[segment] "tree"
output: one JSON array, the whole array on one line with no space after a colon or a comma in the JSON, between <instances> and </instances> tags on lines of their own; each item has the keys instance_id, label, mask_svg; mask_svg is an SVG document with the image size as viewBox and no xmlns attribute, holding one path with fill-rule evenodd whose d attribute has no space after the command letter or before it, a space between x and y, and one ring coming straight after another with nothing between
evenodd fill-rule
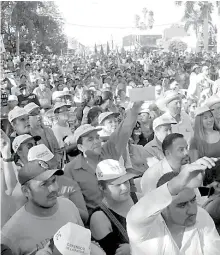
<instances>
[{"instance_id":1,"label":"tree","mask_svg":"<svg viewBox=\"0 0 220 255\"><path fill-rule=\"evenodd\" d=\"M135 17L135 27L138 28L139 28L140 16L136 14Z\"/></svg>"},{"instance_id":2,"label":"tree","mask_svg":"<svg viewBox=\"0 0 220 255\"><path fill-rule=\"evenodd\" d=\"M19 1L11 1L5 2L3 0L1 7L1 13L3 13L1 20L1 30L6 36L12 38L16 37L17 52L20 48L18 47L20 43L36 43L39 50L44 50L49 47L54 53L60 53L60 49L67 46L67 40L63 32L63 20L57 9L56 5L51 1L44 2L42 1Z\"/></svg>"},{"instance_id":3,"label":"tree","mask_svg":"<svg viewBox=\"0 0 220 255\"><path fill-rule=\"evenodd\" d=\"M184 5L184 16L181 20L185 22L185 30L187 31L192 27L196 34L197 40L198 38L199 32L201 32L201 27L203 31L204 45L205 50L208 50L208 37L209 25L213 26L212 23L211 13L213 12L213 3L205 1L196 1L198 2L188 1L184 2L180 1L176 1L176 6L180 6Z\"/></svg>"},{"instance_id":4,"label":"tree","mask_svg":"<svg viewBox=\"0 0 220 255\"><path fill-rule=\"evenodd\" d=\"M141 19L140 15L136 14L135 17L135 27L138 28L142 30L152 29L154 22L154 15L153 11L148 11L148 10L145 6L142 10L143 18Z\"/></svg>"},{"instance_id":5,"label":"tree","mask_svg":"<svg viewBox=\"0 0 220 255\"><path fill-rule=\"evenodd\" d=\"M174 52L178 52L185 51L187 48L187 44L184 42L180 40L176 40L178 39L170 41L169 45L168 47L169 51Z\"/></svg>"}]
</instances>

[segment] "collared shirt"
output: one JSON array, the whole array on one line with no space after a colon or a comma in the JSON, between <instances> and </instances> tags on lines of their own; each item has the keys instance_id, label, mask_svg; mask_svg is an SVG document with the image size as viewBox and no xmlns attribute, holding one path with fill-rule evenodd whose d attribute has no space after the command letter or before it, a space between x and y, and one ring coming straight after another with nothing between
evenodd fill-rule
<instances>
[{"instance_id":1,"label":"collared shirt","mask_svg":"<svg viewBox=\"0 0 220 255\"><path fill-rule=\"evenodd\" d=\"M181 113L181 120L176 124L175 125L171 125L172 127L172 133L177 133L182 134L188 143L191 139L193 137L194 133L191 123L190 116L189 118L188 114L183 111ZM163 116L173 119L173 118L168 111L161 116Z\"/></svg>"},{"instance_id":2,"label":"collared shirt","mask_svg":"<svg viewBox=\"0 0 220 255\"><path fill-rule=\"evenodd\" d=\"M164 155L162 149L162 143L160 142L159 141L156 137L155 135L154 138L154 139L145 145L144 148L147 154L147 159L148 161L152 159L151 158L157 159L158 161L163 159L164 157Z\"/></svg>"},{"instance_id":3,"label":"collared shirt","mask_svg":"<svg viewBox=\"0 0 220 255\"><path fill-rule=\"evenodd\" d=\"M106 143L102 144L101 152L100 156L92 151L86 151L87 156L86 158L80 155L74 159L66 165L64 171L65 175L77 181L79 185L84 196L85 201L89 211L90 210L98 206L102 199L101 192L98 186L98 181L95 172L98 163L105 159L110 159L119 160L126 148L127 144L132 132L133 128L136 124L138 112L134 112L132 108L128 113L124 121L122 121L118 128L110 136Z\"/></svg>"},{"instance_id":4,"label":"collared shirt","mask_svg":"<svg viewBox=\"0 0 220 255\"><path fill-rule=\"evenodd\" d=\"M127 216L127 230L130 241L132 255L210 255L219 255L220 247L220 237L217 232L213 221L207 212L203 209L199 207L197 212L196 223L193 227L186 227L183 237L181 249L178 247L171 234L161 214L164 209L170 205L173 199L168 189L167 184L165 184L149 193L146 193L142 199L132 207Z\"/></svg>"},{"instance_id":5,"label":"collared shirt","mask_svg":"<svg viewBox=\"0 0 220 255\"><path fill-rule=\"evenodd\" d=\"M173 171L168 162L166 158L163 158L163 159L151 167L146 171L142 177L141 182L141 189L143 193L144 194L145 194L151 191L156 188L157 184L157 183L162 176L167 173Z\"/></svg>"}]
</instances>

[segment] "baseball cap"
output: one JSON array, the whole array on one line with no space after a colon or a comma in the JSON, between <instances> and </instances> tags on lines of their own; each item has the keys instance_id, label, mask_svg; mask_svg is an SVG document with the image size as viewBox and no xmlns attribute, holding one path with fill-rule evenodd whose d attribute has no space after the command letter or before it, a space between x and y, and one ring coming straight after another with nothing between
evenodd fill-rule
<instances>
[{"instance_id":1,"label":"baseball cap","mask_svg":"<svg viewBox=\"0 0 220 255\"><path fill-rule=\"evenodd\" d=\"M43 161L39 160L33 160L35 161L31 161L26 164L19 170L18 175L18 180L21 185L25 184L28 181L33 179L39 181L44 181L48 180L51 176L55 175L59 175L58 176L65 174L64 173L62 170L58 169L49 169L49 167L47 163Z\"/></svg>"},{"instance_id":2,"label":"baseball cap","mask_svg":"<svg viewBox=\"0 0 220 255\"><path fill-rule=\"evenodd\" d=\"M111 183L115 185L124 183L125 182L130 179L131 179L136 176L134 173L128 173L124 167L125 166L120 165L119 161L118 161L111 159L107 159L98 163L96 170L96 175L98 180L103 180L107 181L108 180L112 180Z\"/></svg>"},{"instance_id":3,"label":"baseball cap","mask_svg":"<svg viewBox=\"0 0 220 255\"><path fill-rule=\"evenodd\" d=\"M20 135L16 137L15 138L12 143L12 148L15 153L16 153L21 144L31 139L35 139L33 140L37 141L41 140L41 137L39 136L32 136L28 134L23 134L25 135Z\"/></svg>"},{"instance_id":4,"label":"baseball cap","mask_svg":"<svg viewBox=\"0 0 220 255\"><path fill-rule=\"evenodd\" d=\"M210 108L214 105L218 103L220 103L220 97L219 97L215 95L213 96L212 96L206 100L205 105L206 105Z\"/></svg>"},{"instance_id":5,"label":"baseball cap","mask_svg":"<svg viewBox=\"0 0 220 255\"><path fill-rule=\"evenodd\" d=\"M34 109L39 108L40 108L38 105L33 102L30 103L24 106L24 108L27 112L28 114L34 110Z\"/></svg>"},{"instance_id":6,"label":"baseball cap","mask_svg":"<svg viewBox=\"0 0 220 255\"><path fill-rule=\"evenodd\" d=\"M195 116L197 116L201 115L206 112L210 111L214 111L211 109L206 105L205 105L201 107L198 107L195 111Z\"/></svg>"},{"instance_id":7,"label":"baseball cap","mask_svg":"<svg viewBox=\"0 0 220 255\"><path fill-rule=\"evenodd\" d=\"M18 101L18 97L15 95L9 95L8 100L9 101Z\"/></svg>"},{"instance_id":8,"label":"baseball cap","mask_svg":"<svg viewBox=\"0 0 220 255\"><path fill-rule=\"evenodd\" d=\"M85 124L83 125L82 125L75 130L74 135L74 140L77 144L79 138L84 136L94 131L99 131L103 129L100 127L95 127L89 124Z\"/></svg>"},{"instance_id":9,"label":"baseball cap","mask_svg":"<svg viewBox=\"0 0 220 255\"><path fill-rule=\"evenodd\" d=\"M53 254L72 255L90 255L91 237L91 232L90 230L79 225L75 224L71 222L68 222L68 223L60 228L54 236L53 238L54 248L55 248Z\"/></svg>"},{"instance_id":10,"label":"baseball cap","mask_svg":"<svg viewBox=\"0 0 220 255\"><path fill-rule=\"evenodd\" d=\"M53 110L54 114L56 110L60 108L65 106L69 108L72 106L64 102L56 102L54 106Z\"/></svg>"},{"instance_id":11,"label":"baseball cap","mask_svg":"<svg viewBox=\"0 0 220 255\"><path fill-rule=\"evenodd\" d=\"M54 154L43 144L38 144L40 145L33 146L28 152L28 161L39 160L41 160L47 162L51 160L54 156Z\"/></svg>"},{"instance_id":12,"label":"baseball cap","mask_svg":"<svg viewBox=\"0 0 220 255\"><path fill-rule=\"evenodd\" d=\"M16 106L15 108L8 113L8 119L10 123L15 119L21 116L28 115L27 111L23 108Z\"/></svg>"},{"instance_id":13,"label":"baseball cap","mask_svg":"<svg viewBox=\"0 0 220 255\"><path fill-rule=\"evenodd\" d=\"M117 117L121 114L117 113L111 112L103 112L105 113L101 113L98 118L99 125L100 124L107 118L112 115L115 117Z\"/></svg>"},{"instance_id":14,"label":"baseball cap","mask_svg":"<svg viewBox=\"0 0 220 255\"><path fill-rule=\"evenodd\" d=\"M157 118L153 121L153 131L155 131L155 129L159 126L171 124L177 124L177 123L174 119L170 119L164 116L161 116Z\"/></svg>"},{"instance_id":15,"label":"baseball cap","mask_svg":"<svg viewBox=\"0 0 220 255\"><path fill-rule=\"evenodd\" d=\"M139 113L149 113L150 115L149 103L143 103L140 109Z\"/></svg>"}]
</instances>

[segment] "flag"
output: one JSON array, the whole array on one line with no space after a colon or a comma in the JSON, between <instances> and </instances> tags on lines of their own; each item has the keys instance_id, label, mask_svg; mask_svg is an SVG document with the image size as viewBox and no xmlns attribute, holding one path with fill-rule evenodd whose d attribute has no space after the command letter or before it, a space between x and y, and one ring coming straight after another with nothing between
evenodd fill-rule
<instances>
[{"instance_id":1,"label":"flag","mask_svg":"<svg viewBox=\"0 0 220 255\"><path fill-rule=\"evenodd\" d=\"M109 55L110 51L109 44L107 41L107 55Z\"/></svg>"},{"instance_id":2,"label":"flag","mask_svg":"<svg viewBox=\"0 0 220 255\"><path fill-rule=\"evenodd\" d=\"M117 58L118 66L120 66L122 62L121 61L118 50L118 48L116 49L117 53Z\"/></svg>"},{"instance_id":3,"label":"flag","mask_svg":"<svg viewBox=\"0 0 220 255\"><path fill-rule=\"evenodd\" d=\"M104 54L103 48L101 44L100 54L103 56Z\"/></svg>"},{"instance_id":4,"label":"flag","mask_svg":"<svg viewBox=\"0 0 220 255\"><path fill-rule=\"evenodd\" d=\"M94 50L95 54L99 53L97 51L97 47L95 43L95 47Z\"/></svg>"},{"instance_id":5,"label":"flag","mask_svg":"<svg viewBox=\"0 0 220 255\"><path fill-rule=\"evenodd\" d=\"M0 53L6 52L5 51L5 49L3 39L1 34L0 39Z\"/></svg>"}]
</instances>

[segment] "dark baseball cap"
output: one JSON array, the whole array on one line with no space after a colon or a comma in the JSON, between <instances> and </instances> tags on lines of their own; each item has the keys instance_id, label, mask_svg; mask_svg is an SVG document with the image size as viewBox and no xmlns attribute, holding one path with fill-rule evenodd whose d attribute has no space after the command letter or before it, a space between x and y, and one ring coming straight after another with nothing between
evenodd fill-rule
<instances>
[{"instance_id":1,"label":"dark baseball cap","mask_svg":"<svg viewBox=\"0 0 220 255\"><path fill-rule=\"evenodd\" d=\"M36 160L29 162L22 167L18 173L18 180L21 185L24 185L27 181L31 180L44 181L48 180L50 177L54 175L58 175L59 176L64 174L63 170L59 169L50 169L48 164L46 162L39 160Z\"/></svg>"}]
</instances>

